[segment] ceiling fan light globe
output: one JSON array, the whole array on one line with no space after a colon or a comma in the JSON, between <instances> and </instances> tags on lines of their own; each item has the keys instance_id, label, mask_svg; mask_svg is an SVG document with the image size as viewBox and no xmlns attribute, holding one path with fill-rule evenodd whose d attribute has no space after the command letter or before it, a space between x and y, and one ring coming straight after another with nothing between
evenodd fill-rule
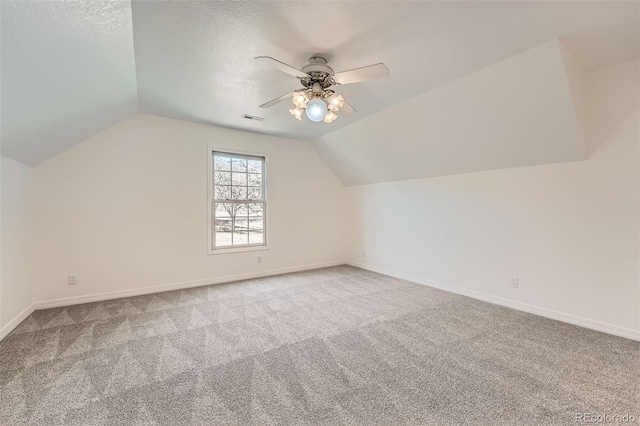
<instances>
[{"instance_id":1,"label":"ceiling fan light globe","mask_svg":"<svg viewBox=\"0 0 640 426\"><path fill-rule=\"evenodd\" d=\"M300 121L302 120L302 116L303 110L299 108L295 108L293 109L289 109L289 111L296 119Z\"/></svg>"},{"instance_id":2,"label":"ceiling fan light globe","mask_svg":"<svg viewBox=\"0 0 640 426\"><path fill-rule=\"evenodd\" d=\"M295 92L293 95L292 101L297 108L305 108L308 102L309 102L309 98L308 95L303 91L299 91L301 92Z\"/></svg>"},{"instance_id":3,"label":"ceiling fan light globe","mask_svg":"<svg viewBox=\"0 0 640 426\"><path fill-rule=\"evenodd\" d=\"M318 98L314 98L308 102L306 109L306 114L309 119L314 122L318 122L323 121L327 113L328 108L326 103L322 99Z\"/></svg>"},{"instance_id":4,"label":"ceiling fan light globe","mask_svg":"<svg viewBox=\"0 0 640 426\"><path fill-rule=\"evenodd\" d=\"M328 104L328 106L330 110L334 111L338 111L344 104L344 98L339 94L332 94L328 99L329 106Z\"/></svg>"},{"instance_id":5,"label":"ceiling fan light globe","mask_svg":"<svg viewBox=\"0 0 640 426\"><path fill-rule=\"evenodd\" d=\"M326 123L330 123L337 119L339 117L332 111L328 111L323 121Z\"/></svg>"}]
</instances>

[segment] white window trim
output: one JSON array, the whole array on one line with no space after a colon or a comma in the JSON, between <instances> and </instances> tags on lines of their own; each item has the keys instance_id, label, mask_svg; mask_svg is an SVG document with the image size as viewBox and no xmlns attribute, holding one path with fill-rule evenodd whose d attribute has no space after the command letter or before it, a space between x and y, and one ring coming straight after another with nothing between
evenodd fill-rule
<instances>
[{"instance_id":1,"label":"white window trim","mask_svg":"<svg viewBox=\"0 0 640 426\"><path fill-rule=\"evenodd\" d=\"M269 220L268 183L269 176L268 167L268 155L264 153L259 153L219 147L207 146L208 158L208 173L207 177L208 197L208 216L207 220L208 226L208 254L213 255L256 251L269 250L268 241L268 233L270 227ZM263 234L264 244L257 244L214 249L213 230L214 232L213 215L213 193L214 189L213 174L213 156L214 152L228 153L232 155L264 158L263 171L264 227Z\"/></svg>"}]
</instances>

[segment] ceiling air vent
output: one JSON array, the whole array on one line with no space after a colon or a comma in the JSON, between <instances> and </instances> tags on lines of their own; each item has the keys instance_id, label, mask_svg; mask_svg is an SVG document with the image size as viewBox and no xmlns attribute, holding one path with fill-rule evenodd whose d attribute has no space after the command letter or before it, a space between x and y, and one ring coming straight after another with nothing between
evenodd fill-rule
<instances>
[{"instance_id":1,"label":"ceiling air vent","mask_svg":"<svg viewBox=\"0 0 640 426\"><path fill-rule=\"evenodd\" d=\"M248 120L258 121L262 121L265 119L262 117L255 116L251 115L245 114L241 117Z\"/></svg>"}]
</instances>

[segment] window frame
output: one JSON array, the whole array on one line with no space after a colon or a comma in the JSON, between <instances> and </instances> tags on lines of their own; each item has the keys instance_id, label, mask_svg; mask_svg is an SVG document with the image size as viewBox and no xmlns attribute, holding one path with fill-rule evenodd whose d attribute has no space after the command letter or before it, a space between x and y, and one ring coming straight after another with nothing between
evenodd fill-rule
<instances>
[{"instance_id":1,"label":"window frame","mask_svg":"<svg viewBox=\"0 0 640 426\"><path fill-rule=\"evenodd\" d=\"M268 241L269 215L268 211L269 207L268 198L268 154L252 152L208 146L207 148L208 158L208 174L207 178L208 184L208 254L212 255L264 250L269 250ZM232 157L259 160L263 161L262 176L262 201L256 201L263 204L263 243L255 244L247 244L232 246L215 247L215 209L214 190L215 186L214 177L214 156L216 153L228 155Z\"/></svg>"}]
</instances>

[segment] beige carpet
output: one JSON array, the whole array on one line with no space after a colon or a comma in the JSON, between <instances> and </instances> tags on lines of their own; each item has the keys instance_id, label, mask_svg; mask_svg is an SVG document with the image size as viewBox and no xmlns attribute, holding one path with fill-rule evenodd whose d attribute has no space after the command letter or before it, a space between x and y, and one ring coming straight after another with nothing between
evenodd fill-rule
<instances>
[{"instance_id":1,"label":"beige carpet","mask_svg":"<svg viewBox=\"0 0 640 426\"><path fill-rule=\"evenodd\" d=\"M470 424L479 425L516 424L575 424L576 413L640 416L640 343L603 334L347 266L35 312L0 344L0 424L49 425L67 424L94 425L343 424Z\"/></svg>"}]
</instances>

